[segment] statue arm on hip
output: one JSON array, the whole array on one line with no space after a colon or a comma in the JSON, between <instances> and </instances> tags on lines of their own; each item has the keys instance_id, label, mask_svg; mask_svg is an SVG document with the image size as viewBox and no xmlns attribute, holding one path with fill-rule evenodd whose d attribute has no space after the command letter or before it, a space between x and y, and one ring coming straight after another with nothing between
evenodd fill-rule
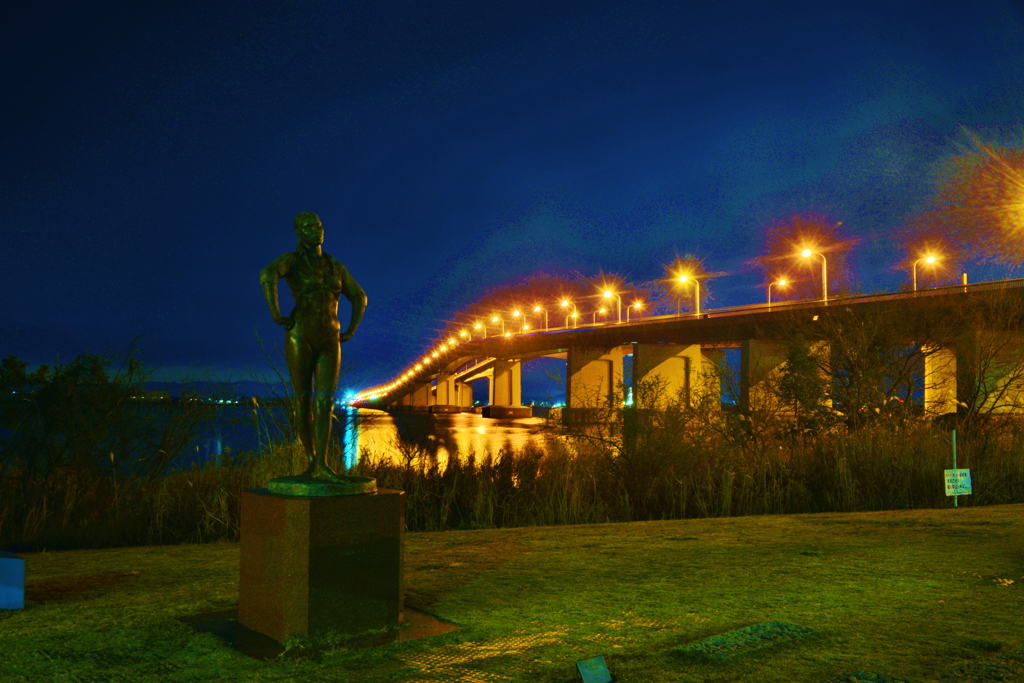
<instances>
[{"instance_id":1,"label":"statue arm on hip","mask_svg":"<svg viewBox=\"0 0 1024 683\"><path fill-rule=\"evenodd\" d=\"M352 308L351 319L347 330L340 334L340 342L344 343L353 337L366 309L367 303L367 297L364 291L344 266L339 264L341 270L340 277L342 284L342 293L350 301Z\"/></svg>"},{"instance_id":2,"label":"statue arm on hip","mask_svg":"<svg viewBox=\"0 0 1024 683\"><path fill-rule=\"evenodd\" d=\"M260 271L260 279L264 295L275 323L284 327L289 331L294 325L294 320L281 314L279 306L277 281L281 278L286 276L291 269L294 259L294 253L287 252Z\"/></svg>"}]
</instances>

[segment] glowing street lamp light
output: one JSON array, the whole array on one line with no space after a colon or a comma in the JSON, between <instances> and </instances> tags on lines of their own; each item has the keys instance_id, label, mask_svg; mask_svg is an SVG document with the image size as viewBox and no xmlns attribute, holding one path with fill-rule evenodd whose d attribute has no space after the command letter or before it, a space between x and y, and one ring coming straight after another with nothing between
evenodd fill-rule
<instances>
[{"instance_id":1,"label":"glowing street lamp light","mask_svg":"<svg viewBox=\"0 0 1024 683\"><path fill-rule=\"evenodd\" d=\"M494 316L491 321L493 323L501 323L502 334L506 333L505 332L504 321L497 316Z\"/></svg>"},{"instance_id":2,"label":"glowing street lamp light","mask_svg":"<svg viewBox=\"0 0 1024 683\"><path fill-rule=\"evenodd\" d=\"M827 303L828 298L827 291L827 266L825 256L820 253L806 249L800 254L805 258L809 258L813 255L821 256L822 262L823 297L823 301Z\"/></svg>"},{"instance_id":3,"label":"glowing street lamp light","mask_svg":"<svg viewBox=\"0 0 1024 683\"><path fill-rule=\"evenodd\" d=\"M576 329L577 315L577 310L575 305L567 300L563 300L560 307L567 308L572 305L572 313L567 315L565 321L565 329L568 329L568 323L570 316L573 320L573 328Z\"/></svg>"},{"instance_id":4,"label":"glowing street lamp light","mask_svg":"<svg viewBox=\"0 0 1024 683\"><path fill-rule=\"evenodd\" d=\"M917 292L917 285L916 268L918 263L922 260L929 264L933 264L937 261L934 256L929 255L929 256L920 258L915 261L912 268L913 274L913 291Z\"/></svg>"},{"instance_id":5,"label":"glowing street lamp light","mask_svg":"<svg viewBox=\"0 0 1024 683\"><path fill-rule=\"evenodd\" d=\"M604 297L609 299L614 296L616 298L618 307L618 322L621 323L622 322L621 313L621 297L615 293L609 290L604 290Z\"/></svg>"},{"instance_id":6,"label":"glowing street lamp light","mask_svg":"<svg viewBox=\"0 0 1024 683\"><path fill-rule=\"evenodd\" d=\"M692 278L695 289L695 303L696 315L700 317L700 287L699 280L695 278ZM679 278L679 282L686 283L691 279L686 275L681 275ZM677 314L679 314L678 305L678 299L677 302Z\"/></svg>"},{"instance_id":7,"label":"glowing street lamp light","mask_svg":"<svg viewBox=\"0 0 1024 683\"><path fill-rule=\"evenodd\" d=\"M768 288L768 307L770 311L771 305L771 286L776 285L782 287L786 286L788 282L784 279L774 282L769 283Z\"/></svg>"},{"instance_id":8,"label":"glowing street lamp light","mask_svg":"<svg viewBox=\"0 0 1024 683\"><path fill-rule=\"evenodd\" d=\"M548 314L547 310L542 308L538 304L534 309L534 313L538 313L543 311L545 319L545 324L544 328L545 332L548 331Z\"/></svg>"},{"instance_id":9,"label":"glowing street lamp light","mask_svg":"<svg viewBox=\"0 0 1024 683\"><path fill-rule=\"evenodd\" d=\"M637 301L631 306L627 306L627 317L626 321L628 324L630 317L630 311L635 308L638 312L642 307L642 302Z\"/></svg>"},{"instance_id":10,"label":"glowing street lamp light","mask_svg":"<svg viewBox=\"0 0 1024 683\"><path fill-rule=\"evenodd\" d=\"M599 310L595 311L594 310L592 324L596 324L596 315L599 314L603 315L607 312L605 308L600 308Z\"/></svg>"}]
</instances>

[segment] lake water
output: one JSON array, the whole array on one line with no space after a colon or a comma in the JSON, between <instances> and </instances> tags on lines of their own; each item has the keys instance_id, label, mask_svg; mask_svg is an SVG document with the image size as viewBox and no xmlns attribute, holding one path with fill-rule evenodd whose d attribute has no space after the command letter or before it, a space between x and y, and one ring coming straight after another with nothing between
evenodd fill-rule
<instances>
[{"instance_id":1,"label":"lake water","mask_svg":"<svg viewBox=\"0 0 1024 683\"><path fill-rule=\"evenodd\" d=\"M453 450L465 458L472 452L479 458L489 453L495 455L504 447L521 448L531 443L542 447L547 439L542 418L492 419L473 413L434 415L419 413L391 413L368 409L338 408L335 413L338 419L332 431L332 440L341 443L347 467L355 463L361 450L367 449L375 455L399 457L397 446L402 438L420 443L430 442L436 446L438 459L442 467ZM250 407L223 407L211 429L190 444L185 453L174 461L175 468L187 469L195 463L201 465L228 453L256 452L266 440L265 427L259 427Z\"/></svg>"}]
</instances>

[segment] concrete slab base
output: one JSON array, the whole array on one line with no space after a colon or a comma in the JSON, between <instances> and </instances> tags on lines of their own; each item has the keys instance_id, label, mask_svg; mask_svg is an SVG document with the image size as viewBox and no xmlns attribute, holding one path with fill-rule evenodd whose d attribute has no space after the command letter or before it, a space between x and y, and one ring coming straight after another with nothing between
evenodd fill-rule
<instances>
[{"instance_id":1,"label":"concrete slab base","mask_svg":"<svg viewBox=\"0 0 1024 683\"><path fill-rule=\"evenodd\" d=\"M484 406L481 413L483 417L502 419L514 419L532 417L532 408L528 406Z\"/></svg>"}]
</instances>

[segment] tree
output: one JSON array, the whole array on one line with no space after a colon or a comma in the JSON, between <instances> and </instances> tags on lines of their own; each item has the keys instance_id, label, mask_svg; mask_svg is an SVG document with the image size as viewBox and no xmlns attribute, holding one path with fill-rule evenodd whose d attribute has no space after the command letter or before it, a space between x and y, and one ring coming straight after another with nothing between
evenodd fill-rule
<instances>
[{"instance_id":1,"label":"tree","mask_svg":"<svg viewBox=\"0 0 1024 683\"><path fill-rule=\"evenodd\" d=\"M795 433L802 435L817 432L832 425L834 418L830 405L831 401L830 383L828 375L823 372L822 362L818 355L822 352L815 353L807 339L801 334L796 334L787 346L787 355L778 386L780 398L793 407Z\"/></svg>"}]
</instances>

